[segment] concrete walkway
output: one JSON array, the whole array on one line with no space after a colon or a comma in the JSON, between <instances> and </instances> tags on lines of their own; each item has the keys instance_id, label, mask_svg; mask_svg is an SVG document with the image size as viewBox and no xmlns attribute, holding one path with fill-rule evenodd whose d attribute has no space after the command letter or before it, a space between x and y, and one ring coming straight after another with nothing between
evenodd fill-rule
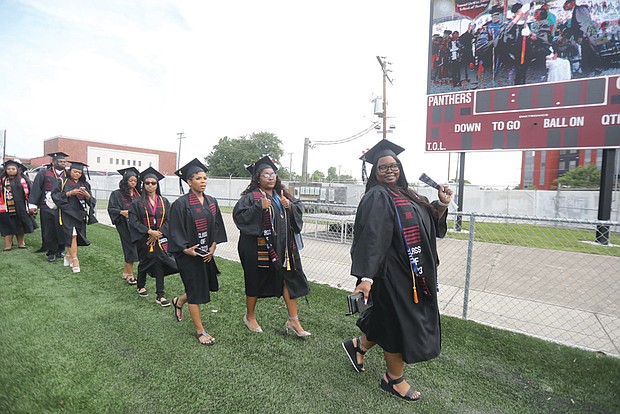
<instances>
[{"instance_id":1,"label":"concrete walkway","mask_svg":"<svg viewBox=\"0 0 620 414\"><path fill-rule=\"evenodd\" d=\"M465 302L465 274L468 245L466 241L451 239L438 240L438 249L441 261L439 272L439 301L442 314L466 319L560 343L620 357L620 257L614 257L475 242L468 296ZM350 274L350 244L340 242L341 235L335 238L337 242L320 240L325 233L315 224L306 222L304 226L304 247L301 253L304 270L310 280L349 291L353 289L355 280ZM216 256L239 262L237 251L238 231L233 222L230 214L223 214L229 242L218 246ZM107 211L97 211L100 223L110 225ZM581 264L597 262L597 268Z\"/></svg>"}]
</instances>

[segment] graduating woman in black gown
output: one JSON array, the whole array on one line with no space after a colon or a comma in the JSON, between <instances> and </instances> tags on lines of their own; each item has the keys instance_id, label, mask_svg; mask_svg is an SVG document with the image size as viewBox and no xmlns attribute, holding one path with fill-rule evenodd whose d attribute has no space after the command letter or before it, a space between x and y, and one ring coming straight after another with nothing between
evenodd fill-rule
<instances>
[{"instance_id":1,"label":"graduating woman in black gown","mask_svg":"<svg viewBox=\"0 0 620 414\"><path fill-rule=\"evenodd\" d=\"M15 236L17 240L18 248L25 249L25 233L32 233L36 227L36 223L28 208L28 203L31 186L30 182L23 173L25 167L17 160L8 160L3 164L4 170L0 176L0 232L4 239L4 251L11 251L13 238Z\"/></svg>"},{"instance_id":2,"label":"graduating woman in black gown","mask_svg":"<svg viewBox=\"0 0 620 414\"><path fill-rule=\"evenodd\" d=\"M94 198L92 197L91 186L86 180L84 170L89 166L81 162L73 161L70 164L68 178L62 181L56 181L51 194L52 199L58 207L58 214L59 222L63 227L65 244L67 251L64 260L64 266L71 267L72 273L79 273L81 269L78 257L78 246L86 246L90 245L90 241L86 238L86 230L87 224L97 222L94 218Z\"/></svg>"},{"instance_id":3,"label":"graduating woman in black gown","mask_svg":"<svg viewBox=\"0 0 620 414\"><path fill-rule=\"evenodd\" d=\"M285 324L286 331L292 330L298 337L306 337L312 335L303 329L298 319L297 298L309 294L309 287L301 263L298 247L295 241L295 233L300 234L303 224L302 218L303 208L301 202L297 200L285 189L276 173L277 168L268 155L247 168L252 175L251 182L233 209L233 220L240 231L238 250L244 271L246 302L246 314L243 318L244 323L250 331L261 333L262 329L258 323L255 314L255 309L258 298L283 296L287 307L288 318Z\"/></svg>"},{"instance_id":4,"label":"graduating woman in black gown","mask_svg":"<svg viewBox=\"0 0 620 414\"><path fill-rule=\"evenodd\" d=\"M109 198L107 211L112 222L115 226L120 237L124 258L124 266L122 278L130 285L135 285L137 282L133 275L133 263L139 260L135 244L132 242L128 223L129 209L134 199L140 196L137 188L139 172L134 166L117 171L123 176L119 183L119 189L113 191Z\"/></svg>"},{"instance_id":5,"label":"graduating woman in black gown","mask_svg":"<svg viewBox=\"0 0 620 414\"><path fill-rule=\"evenodd\" d=\"M397 154L404 150L387 140L383 140L361 157L373 165L366 187L366 191L358 207L354 227L354 238L351 250L352 263L351 274L359 279L354 292L363 292L364 298L371 298L373 305L361 314L357 324L363 333L360 337L343 342L343 346L355 370L359 372L363 371L364 353L377 343L383 350L388 370L380 381L381 389L411 402L420 398L420 394L403 379L404 365L432 359L439 355L441 346L440 320L437 299L437 268L439 261L436 248L436 238L445 236L446 230L447 207L451 200L452 192L447 185L440 185L438 192L439 200L432 203L409 188Z\"/></svg>"},{"instance_id":6,"label":"graduating woman in black gown","mask_svg":"<svg viewBox=\"0 0 620 414\"><path fill-rule=\"evenodd\" d=\"M170 230L169 241L170 251L174 254L185 289L185 293L178 297L173 298L174 314L177 321L181 321L183 317L183 306L187 301L189 311L196 330L196 337L201 345L211 345L215 343L215 338L206 332L200 315L200 304L210 303L210 292L218 290L217 276L219 272L215 262L214 255L217 244L228 241L221 213L216 199L204 193L207 185L207 168L198 159L194 159L175 173L189 185L190 191L176 200L172 205L170 215Z\"/></svg>"},{"instance_id":7,"label":"graduating woman in black gown","mask_svg":"<svg viewBox=\"0 0 620 414\"><path fill-rule=\"evenodd\" d=\"M146 286L146 277L149 273L156 281L156 303L164 307L170 306L170 302L164 297L164 277L170 274L177 273L176 262L167 254L168 246L167 234L170 204L166 198L162 196L159 187L159 181L165 177L152 167L149 167L140 174L140 180L143 186L140 197L136 198L131 204L129 212L129 225L131 237L138 253L139 261L137 283L137 292L140 297L148 297Z\"/></svg>"}]
</instances>

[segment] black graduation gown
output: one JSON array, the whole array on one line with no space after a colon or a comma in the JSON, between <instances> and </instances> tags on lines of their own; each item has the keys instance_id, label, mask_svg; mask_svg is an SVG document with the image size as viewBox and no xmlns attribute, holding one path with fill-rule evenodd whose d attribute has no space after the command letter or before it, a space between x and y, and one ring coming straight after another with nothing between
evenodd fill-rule
<instances>
[{"instance_id":1,"label":"black graduation gown","mask_svg":"<svg viewBox=\"0 0 620 414\"><path fill-rule=\"evenodd\" d=\"M216 199L205 194L203 204L199 211L195 210L199 219L206 219L206 240L201 244L199 240L194 217L190 209L189 194L185 194L179 198L172 204L170 213L169 236L169 251L174 254L185 289L189 303L194 304L210 303L210 292L219 290L217 276L220 272L216 265L215 257L206 264L200 256L190 256L183 253L184 249L199 244L208 249L213 242L219 244L227 241L227 236L222 216ZM215 210L214 214L209 205Z\"/></svg>"},{"instance_id":2,"label":"black graduation gown","mask_svg":"<svg viewBox=\"0 0 620 414\"><path fill-rule=\"evenodd\" d=\"M262 235L263 229L263 211L260 199L255 200L254 193L248 193L239 199L233 210L233 219L240 232L238 244L238 251L244 272L245 286L245 292L247 296L267 297L282 297L284 283L286 283L291 299L307 295L309 291L307 279L304 273L297 249L295 248L291 255L292 263L291 270L282 267L282 259L284 258L287 241L294 240L294 232L300 233L303 225L303 205L299 200L290 201L291 206L287 211L288 220L282 219L278 213L273 215L274 240L273 244L279 258L279 263L270 262L269 268L258 268L258 237ZM272 203L276 212L278 208Z\"/></svg>"},{"instance_id":3,"label":"black graduation gown","mask_svg":"<svg viewBox=\"0 0 620 414\"><path fill-rule=\"evenodd\" d=\"M28 202L21 180L23 178L30 194L31 186L29 180L18 175L10 179L10 183L11 193L16 211L14 216L7 212L0 213L0 232L2 236L14 235L26 233L32 233L37 226L35 221L28 211ZM0 185L0 197L4 197L5 192L4 185L6 179L2 177Z\"/></svg>"},{"instance_id":4,"label":"black graduation gown","mask_svg":"<svg viewBox=\"0 0 620 414\"><path fill-rule=\"evenodd\" d=\"M129 211L129 227L131 238L136 247L139 259L138 273L147 273L154 277L159 274L168 275L179 272L173 258L168 255L162 248L166 249L168 229L168 223L170 204L165 197L160 197L163 202L163 206L158 202L155 216L151 215L151 211L147 206L149 218L152 220L150 226L146 226L146 218L145 203L149 202L139 197L132 202ZM159 230L163 235L164 243L156 243L152 249L147 245L149 228L153 230Z\"/></svg>"},{"instance_id":5,"label":"black graduation gown","mask_svg":"<svg viewBox=\"0 0 620 414\"><path fill-rule=\"evenodd\" d=\"M59 180L55 182L51 195L53 201L58 207L58 218L64 232L64 240L67 247L71 247L73 229L75 228L77 233L77 246L86 246L90 245L90 241L86 237L87 220L94 210L94 200L89 182L79 180L76 182L71 179L68 179L63 182ZM67 197L65 193L83 186L91 196L90 200L81 199L76 196Z\"/></svg>"},{"instance_id":6,"label":"black graduation gown","mask_svg":"<svg viewBox=\"0 0 620 414\"><path fill-rule=\"evenodd\" d=\"M415 248L430 296L423 294L419 277L416 284L419 302L414 304L411 267L392 199L386 187L380 184L371 188L363 197L357 210L354 228L354 238L351 250L352 263L351 274L359 278L366 277L374 279L371 291L373 306L363 313L358 320L357 324L370 340L376 342L386 351L392 353L401 353L405 362L410 363L428 360L438 356L441 349L441 333L436 284L438 259L436 247L436 237L443 237L446 232L447 209L439 220L434 216L431 209L420 204L409 202L402 209L419 224L419 240L410 248Z\"/></svg>"},{"instance_id":7,"label":"black graduation gown","mask_svg":"<svg viewBox=\"0 0 620 414\"><path fill-rule=\"evenodd\" d=\"M65 243L64 230L58 219L58 210L49 208L45 202L47 194L51 192L55 185L62 182L66 177L66 172L63 170L58 176L51 165L47 169L39 171L36 176L32 186L32 190L30 196L30 204L38 206L40 213L40 220L43 246L47 249L47 254L53 254L64 250Z\"/></svg>"},{"instance_id":8,"label":"black graduation gown","mask_svg":"<svg viewBox=\"0 0 620 414\"><path fill-rule=\"evenodd\" d=\"M112 222L115 226L120 238L125 263L130 263L137 262L139 259L135 244L133 242L130 235L128 219L119 213L122 210L129 210L132 202L135 198L123 194L121 190L117 189L110 194L107 211Z\"/></svg>"}]
</instances>

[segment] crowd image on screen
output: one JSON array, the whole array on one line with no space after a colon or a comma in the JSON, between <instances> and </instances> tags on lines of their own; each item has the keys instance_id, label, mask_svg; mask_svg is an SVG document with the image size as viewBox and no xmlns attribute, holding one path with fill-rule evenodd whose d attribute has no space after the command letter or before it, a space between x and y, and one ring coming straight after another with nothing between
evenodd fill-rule
<instances>
[{"instance_id":1,"label":"crowd image on screen","mask_svg":"<svg viewBox=\"0 0 620 414\"><path fill-rule=\"evenodd\" d=\"M611 75L620 73L620 2L596 0L562 0L557 1L508 4L507 9L498 4L492 4L474 20L457 15L444 17L432 26L429 93L439 93L527 84Z\"/></svg>"}]
</instances>

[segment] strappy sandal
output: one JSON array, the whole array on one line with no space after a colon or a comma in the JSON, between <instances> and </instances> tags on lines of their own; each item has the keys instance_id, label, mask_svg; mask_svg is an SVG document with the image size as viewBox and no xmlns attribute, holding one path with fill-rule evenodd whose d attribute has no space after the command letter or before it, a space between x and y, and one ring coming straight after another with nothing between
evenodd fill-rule
<instances>
[{"instance_id":1,"label":"strappy sandal","mask_svg":"<svg viewBox=\"0 0 620 414\"><path fill-rule=\"evenodd\" d=\"M359 353L361 355L365 355L366 351L361 350L361 336L356 339L358 345L354 345L353 338L343 342L342 345L354 368L358 372L363 372L364 370L363 363L357 363L357 357L356 353Z\"/></svg>"},{"instance_id":2,"label":"strappy sandal","mask_svg":"<svg viewBox=\"0 0 620 414\"><path fill-rule=\"evenodd\" d=\"M123 273L122 278L130 285L135 285L137 284L137 280L133 277L133 273Z\"/></svg>"},{"instance_id":3,"label":"strappy sandal","mask_svg":"<svg viewBox=\"0 0 620 414\"><path fill-rule=\"evenodd\" d=\"M214 338L204 330L200 333L196 332L195 334L196 338L197 338L200 345L206 346L210 346L215 344L215 338ZM199 341L201 336L203 336L208 339L207 340L206 342Z\"/></svg>"},{"instance_id":4,"label":"strappy sandal","mask_svg":"<svg viewBox=\"0 0 620 414\"><path fill-rule=\"evenodd\" d=\"M172 301L174 316L177 322L181 322L183 319L183 308L178 306L178 301L179 301L178 297L173 297Z\"/></svg>"},{"instance_id":5,"label":"strappy sandal","mask_svg":"<svg viewBox=\"0 0 620 414\"><path fill-rule=\"evenodd\" d=\"M385 376L388 380L381 378L380 384L380 388L385 391L391 394L407 401L415 401L419 400L420 396L418 392L411 386L405 395L402 395L395 390L393 386L400 383L404 381L404 375L396 379L392 379L386 371ZM414 393L418 393L418 397L413 397Z\"/></svg>"}]
</instances>

